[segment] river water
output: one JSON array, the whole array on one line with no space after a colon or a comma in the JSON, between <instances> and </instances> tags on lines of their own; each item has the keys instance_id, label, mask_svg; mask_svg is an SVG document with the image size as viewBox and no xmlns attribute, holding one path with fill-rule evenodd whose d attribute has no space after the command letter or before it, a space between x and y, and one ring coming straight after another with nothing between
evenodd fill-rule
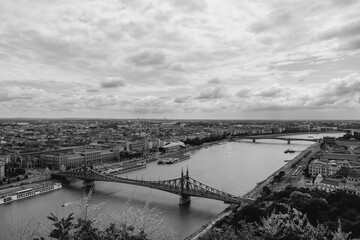
<instances>
[{"instance_id":1,"label":"river water","mask_svg":"<svg viewBox=\"0 0 360 240\"><path fill-rule=\"evenodd\" d=\"M154 162L149 164L147 168L128 173L123 175L132 178L148 180L171 179L179 177L182 169L188 168L191 177L209 186L240 196L251 190L255 185L284 165L284 160L291 159L313 143L296 141L288 145L286 141L272 140L258 140L254 143L245 139L240 142L230 142L222 144L216 144L209 147L191 151L191 159L171 165L158 165ZM143 223L149 227L159 224L155 232L160 235L171 233L174 239L182 239L190 234L213 218L228 206L222 202L214 200L192 197L191 204L186 207L178 205L179 196L162 191L117 183L97 182L89 204L99 204L96 209L92 209L91 214L99 213L95 219L100 219L103 227L110 221L115 221L119 218L128 220L128 223ZM48 228L49 222L46 218L51 212L63 217L71 212L80 210L78 202L83 198L82 186L80 181L64 185L62 189L27 199L0 206L0 239L13 239L15 234L19 235L28 230L33 231L36 226L41 233L41 228ZM342 136L344 133L335 133L331 134L310 134L315 138L325 136ZM285 154L284 151L289 148L295 149L295 153ZM293 136L307 138L309 134ZM66 203L66 207L61 207L61 203ZM142 210L149 205L150 210ZM145 216L145 220L140 218Z\"/></svg>"}]
</instances>

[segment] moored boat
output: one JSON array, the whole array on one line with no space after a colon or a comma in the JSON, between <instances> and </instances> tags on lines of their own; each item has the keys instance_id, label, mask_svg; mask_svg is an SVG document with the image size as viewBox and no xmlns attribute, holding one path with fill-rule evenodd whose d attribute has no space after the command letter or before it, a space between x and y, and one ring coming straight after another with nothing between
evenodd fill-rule
<instances>
[{"instance_id":1,"label":"moored boat","mask_svg":"<svg viewBox=\"0 0 360 240\"><path fill-rule=\"evenodd\" d=\"M134 163L125 165L121 165L121 167L118 167L110 168L104 171L105 174L119 174L132 171L139 169L145 168L147 167L147 163L145 162L136 162L138 163Z\"/></svg>"},{"instance_id":2,"label":"moored boat","mask_svg":"<svg viewBox=\"0 0 360 240\"><path fill-rule=\"evenodd\" d=\"M285 153L294 153L296 151L293 149L288 149L283 152Z\"/></svg>"},{"instance_id":3,"label":"moored boat","mask_svg":"<svg viewBox=\"0 0 360 240\"><path fill-rule=\"evenodd\" d=\"M28 188L9 193L5 194L2 196L0 196L0 204L10 203L11 202L31 197L37 195L56 190L62 188L62 184L57 182L53 182L51 183L43 184Z\"/></svg>"},{"instance_id":4,"label":"moored boat","mask_svg":"<svg viewBox=\"0 0 360 240\"><path fill-rule=\"evenodd\" d=\"M185 154L181 155L173 157L169 157L161 159L158 162L158 164L172 164L182 161L189 159L190 159L190 154Z\"/></svg>"}]
</instances>

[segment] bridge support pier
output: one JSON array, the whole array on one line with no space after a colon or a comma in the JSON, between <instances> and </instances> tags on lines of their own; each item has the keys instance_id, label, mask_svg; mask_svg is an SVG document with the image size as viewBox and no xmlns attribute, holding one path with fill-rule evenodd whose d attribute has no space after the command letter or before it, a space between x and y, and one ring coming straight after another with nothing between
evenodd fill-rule
<instances>
[{"instance_id":1,"label":"bridge support pier","mask_svg":"<svg viewBox=\"0 0 360 240\"><path fill-rule=\"evenodd\" d=\"M287 143L290 144L291 142L290 138L289 140L288 138Z\"/></svg>"},{"instance_id":2,"label":"bridge support pier","mask_svg":"<svg viewBox=\"0 0 360 240\"><path fill-rule=\"evenodd\" d=\"M255 138L251 140L253 141L251 142L254 142L255 144L256 140Z\"/></svg>"},{"instance_id":3,"label":"bridge support pier","mask_svg":"<svg viewBox=\"0 0 360 240\"><path fill-rule=\"evenodd\" d=\"M84 180L83 183L83 188L90 189L94 189L95 187L95 182L91 180Z\"/></svg>"},{"instance_id":4,"label":"bridge support pier","mask_svg":"<svg viewBox=\"0 0 360 240\"><path fill-rule=\"evenodd\" d=\"M188 195L181 195L179 200L179 204L180 206L185 205L186 205L190 204L191 200L190 196Z\"/></svg>"}]
</instances>

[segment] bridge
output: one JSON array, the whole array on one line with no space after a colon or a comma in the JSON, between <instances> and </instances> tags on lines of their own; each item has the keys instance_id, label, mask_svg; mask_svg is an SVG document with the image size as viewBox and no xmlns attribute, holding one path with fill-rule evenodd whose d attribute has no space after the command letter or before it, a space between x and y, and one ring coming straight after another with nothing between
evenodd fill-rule
<instances>
[{"instance_id":1,"label":"bridge","mask_svg":"<svg viewBox=\"0 0 360 240\"><path fill-rule=\"evenodd\" d=\"M94 181L116 182L119 183L135 185L145 187L156 189L175 194L180 195L179 205L185 205L191 202L190 196L219 200L231 204L243 204L241 203L252 201L252 199L239 197L213 188L202 183L190 177L187 169L185 175L182 170L180 178L177 178L168 180L148 181L125 178L110 174L106 174L99 169L91 166L84 165L83 167L61 172L53 173L51 174L53 178L63 179L72 178L82 179L87 187L94 185Z\"/></svg>"},{"instance_id":2,"label":"bridge","mask_svg":"<svg viewBox=\"0 0 360 240\"><path fill-rule=\"evenodd\" d=\"M290 145L291 141L307 141L314 142L318 142L322 139L308 138L292 138L284 137L268 136L264 135L266 136L248 136L240 137L240 139L248 139L254 141L252 142L256 142L256 140L266 139L277 140L287 141L288 145L289 143Z\"/></svg>"}]
</instances>

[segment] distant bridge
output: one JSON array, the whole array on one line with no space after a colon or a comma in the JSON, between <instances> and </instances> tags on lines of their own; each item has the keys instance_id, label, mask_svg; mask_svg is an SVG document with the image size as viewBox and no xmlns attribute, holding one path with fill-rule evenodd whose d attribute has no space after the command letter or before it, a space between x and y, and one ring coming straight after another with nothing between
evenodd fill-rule
<instances>
[{"instance_id":1,"label":"distant bridge","mask_svg":"<svg viewBox=\"0 0 360 240\"><path fill-rule=\"evenodd\" d=\"M289 143L290 145L291 141L307 141L314 142L318 142L322 139L308 138L295 138L283 137L269 136L263 135L265 136L245 136L238 138L241 139L249 139L253 141L254 142L256 142L256 140L266 139L277 140L287 141L288 145Z\"/></svg>"},{"instance_id":2,"label":"distant bridge","mask_svg":"<svg viewBox=\"0 0 360 240\"><path fill-rule=\"evenodd\" d=\"M86 186L92 186L96 180L97 181L114 182L134 185L156 189L179 195L180 195L180 199L179 204L182 205L189 203L191 196L219 200L226 203L237 204L252 201L248 198L244 198L232 195L223 191L218 190L204 184L190 177L187 169L186 174L181 171L181 177L169 180L147 181L124 178L115 175L103 173L101 170L91 166L85 166L78 168L62 172L54 173L53 172L52 177L57 178L75 178L84 180Z\"/></svg>"}]
</instances>

